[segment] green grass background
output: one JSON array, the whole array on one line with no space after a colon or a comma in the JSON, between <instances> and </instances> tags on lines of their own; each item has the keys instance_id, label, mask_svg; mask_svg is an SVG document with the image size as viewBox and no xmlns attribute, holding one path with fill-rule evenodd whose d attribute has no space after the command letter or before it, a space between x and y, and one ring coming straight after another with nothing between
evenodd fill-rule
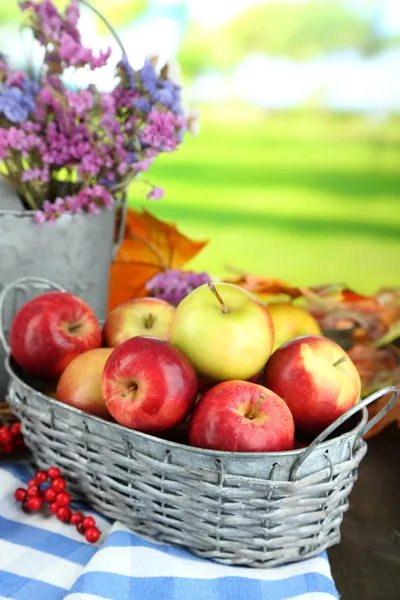
<instances>
[{"instance_id":1,"label":"green grass background","mask_svg":"<svg viewBox=\"0 0 400 600\"><path fill-rule=\"evenodd\" d=\"M195 269L207 270L216 275L230 275L233 268L285 280L294 285L307 285L330 282L346 284L362 292L372 292L380 286L400 285L400 118L383 122L356 116L341 117L322 113L269 114L241 106L222 107L206 107L202 108L200 136L188 137L177 153L159 157L147 176L152 182L165 188L166 196L158 203L144 200L142 184L133 185L130 194L130 205L147 207L156 217L176 223L182 232L196 239L210 239L209 245L188 265Z\"/></svg>"}]
</instances>

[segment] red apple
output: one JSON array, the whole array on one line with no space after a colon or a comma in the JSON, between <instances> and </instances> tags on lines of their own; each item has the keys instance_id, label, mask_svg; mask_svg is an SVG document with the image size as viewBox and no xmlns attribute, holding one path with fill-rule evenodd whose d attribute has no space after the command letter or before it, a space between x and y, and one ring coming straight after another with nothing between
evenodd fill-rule
<instances>
[{"instance_id":1,"label":"red apple","mask_svg":"<svg viewBox=\"0 0 400 600\"><path fill-rule=\"evenodd\" d=\"M294 425L293 418L289 409L283 400L273 392L258 384L237 380L233 380L218 384L206 392L197 404L193 412L189 427L189 441L191 445L201 448L228 451L251 452L263 452L292 450L294 442Z\"/></svg>"},{"instance_id":2,"label":"red apple","mask_svg":"<svg viewBox=\"0 0 400 600\"><path fill-rule=\"evenodd\" d=\"M197 393L197 378L194 368L186 356L178 349L166 341L146 336L137 336L126 341L114 349L107 362L103 373L102 384L103 395L108 409L117 422L130 428L142 431L160 431L168 429L180 423L189 412L196 399Z\"/></svg>"},{"instance_id":3,"label":"red apple","mask_svg":"<svg viewBox=\"0 0 400 600\"><path fill-rule=\"evenodd\" d=\"M105 345L109 347L115 347L127 340L136 336L150 336L162 339L169 340L171 326L175 313L175 307L163 300L156 298L146 297L133 299L122 304L115 308L108 316L104 325L103 332Z\"/></svg>"},{"instance_id":4,"label":"red apple","mask_svg":"<svg viewBox=\"0 0 400 600\"><path fill-rule=\"evenodd\" d=\"M83 353L72 360L63 372L59 380L56 391L56 399L64 403L79 409L89 414L104 418L109 418L109 412L104 401L102 391L102 375L107 360L113 350L112 348L97 348Z\"/></svg>"},{"instance_id":5,"label":"red apple","mask_svg":"<svg viewBox=\"0 0 400 600\"><path fill-rule=\"evenodd\" d=\"M87 350L100 347L102 339L100 326L94 313L84 301L74 295L57 291L42 294L23 305L16 314L11 325L10 336L10 346L12 355L17 363L28 372L44 377L57 378L74 358Z\"/></svg>"},{"instance_id":6,"label":"red apple","mask_svg":"<svg viewBox=\"0 0 400 600\"><path fill-rule=\"evenodd\" d=\"M297 429L302 432L312 434L318 434L335 420L358 402L361 388L360 376L352 360L340 346L331 340L322 336L308 335L296 338L284 344L274 352L266 366L264 381L265 385L284 399L292 412Z\"/></svg>"}]
</instances>

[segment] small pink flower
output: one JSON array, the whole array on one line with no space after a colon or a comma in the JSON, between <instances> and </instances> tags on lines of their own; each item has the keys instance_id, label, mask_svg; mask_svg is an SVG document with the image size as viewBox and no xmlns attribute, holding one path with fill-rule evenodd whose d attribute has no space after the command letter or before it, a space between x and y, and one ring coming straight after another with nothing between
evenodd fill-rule
<instances>
[{"instance_id":1,"label":"small pink flower","mask_svg":"<svg viewBox=\"0 0 400 600\"><path fill-rule=\"evenodd\" d=\"M154 186L150 192L149 191L146 197L147 199L160 200L164 195L164 191L161 187L155 186Z\"/></svg>"}]
</instances>

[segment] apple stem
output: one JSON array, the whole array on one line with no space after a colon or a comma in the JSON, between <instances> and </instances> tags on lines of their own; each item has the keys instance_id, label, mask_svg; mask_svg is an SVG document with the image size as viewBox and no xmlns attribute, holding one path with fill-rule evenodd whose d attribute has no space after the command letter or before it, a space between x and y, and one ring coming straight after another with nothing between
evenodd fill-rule
<instances>
[{"instance_id":1,"label":"apple stem","mask_svg":"<svg viewBox=\"0 0 400 600\"><path fill-rule=\"evenodd\" d=\"M132 392L136 392L138 389L138 385L134 383L127 388L126 391L121 393L120 396L121 398L125 398L126 396Z\"/></svg>"},{"instance_id":2,"label":"apple stem","mask_svg":"<svg viewBox=\"0 0 400 600\"><path fill-rule=\"evenodd\" d=\"M333 366L335 367L341 364L347 360L347 358L344 354L342 357L338 359L334 364L333 362Z\"/></svg>"},{"instance_id":3,"label":"apple stem","mask_svg":"<svg viewBox=\"0 0 400 600\"><path fill-rule=\"evenodd\" d=\"M246 415L249 420L253 419L259 408L260 408L261 404L265 397L263 394L261 394L258 399L257 401L252 407L249 414L247 415Z\"/></svg>"},{"instance_id":4,"label":"apple stem","mask_svg":"<svg viewBox=\"0 0 400 600\"><path fill-rule=\"evenodd\" d=\"M221 306L222 310L223 313L226 314L228 313L228 310L222 298L217 290L215 286L212 282L209 282L208 285L209 288L216 297Z\"/></svg>"},{"instance_id":5,"label":"apple stem","mask_svg":"<svg viewBox=\"0 0 400 600\"><path fill-rule=\"evenodd\" d=\"M144 325L146 329L151 329L156 319L154 315L151 312L144 320Z\"/></svg>"}]
</instances>

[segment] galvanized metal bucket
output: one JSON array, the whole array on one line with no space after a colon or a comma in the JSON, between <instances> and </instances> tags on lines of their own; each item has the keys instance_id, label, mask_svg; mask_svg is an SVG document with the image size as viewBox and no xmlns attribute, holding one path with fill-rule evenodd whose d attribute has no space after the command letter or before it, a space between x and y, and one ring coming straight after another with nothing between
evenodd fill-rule
<instances>
[{"instance_id":1,"label":"galvanized metal bucket","mask_svg":"<svg viewBox=\"0 0 400 600\"><path fill-rule=\"evenodd\" d=\"M120 220L120 227L117 241L114 240L116 209L102 210L99 215L83 214L63 215L53 223L35 224L33 220L34 211L0 211L0 290L10 283L20 278L33 276L57 281L71 292L79 296L89 304L100 320L104 319L106 313L111 261L123 236L124 214ZM32 297L32 293L42 293L40 283L35 286L26 286L22 284L14 289L14 293L8 295L3 317L4 328L8 329L17 309ZM4 398L8 378L3 366L5 355L0 347L0 399Z\"/></svg>"}]
</instances>

